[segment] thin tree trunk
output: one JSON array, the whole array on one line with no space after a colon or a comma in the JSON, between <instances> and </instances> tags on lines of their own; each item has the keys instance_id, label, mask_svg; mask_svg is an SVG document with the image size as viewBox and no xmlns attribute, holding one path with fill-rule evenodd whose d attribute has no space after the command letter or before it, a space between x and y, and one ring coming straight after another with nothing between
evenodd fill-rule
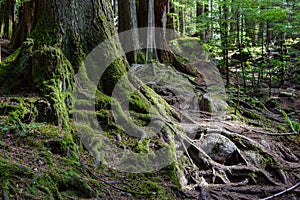
<instances>
[{"instance_id":1,"label":"thin tree trunk","mask_svg":"<svg viewBox=\"0 0 300 200\"><path fill-rule=\"evenodd\" d=\"M221 25L221 41L222 45L223 57L224 62L226 71L226 85L229 85L230 81L230 76L228 52L228 24L227 20L228 16L228 8L226 4L223 4L225 5L219 7L219 12L222 17L223 22L222 20L220 27Z\"/></svg>"},{"instance_id":2,"label":"thin tree trunk","mask_svg":"<svg viewBox=\"0 0 300 200\"><path fill-rule=\"evenodd\" d=\"M3 24L3 36L1 36L5 39L9 39L9 21L11 14L11 8L10 10L12 4L12 0L5 0L1 3L0 25L0 32L2 29L2 22Z\"/></svg>"},{"instance_id":3,"label":"thin tree trunk","mask_svg":"<svg viewBox=\"0 0 300 200\"><path fill-rule=\"evenodd\" d=\"M246 89L246 83L245 66L245 59L242 52L244 46L243 41L243 21L242 16L238 14L237 17L237 33L238 47L240 58L240 62L242 70L242 74L243 84L244 89Z\"/></svg>"},{"instance_id":4,"label":"thin tree trunk","mask_svg":"<svg viewBox=\"0 0 300 200\"><path fill-rule=\"evenodd\" d=\"M209 38L209 28L204 28L201 26L200 25L201 21L200 18L203 18L208 16L208 13L209 11L207 2L198 2L197 0L196 7L196 12L197 22L196 28L198 33L197 34L202 40L207 42ZM203 30L200 31L199 29L203 29Z\"/></svg>"},{"instance_id":5,"label":"thin tree trunk","mask_svg":"<svg viewBox=\"0 0 300 200\"><path fill-rule=\"evenodd\" d=\"M185 0L181 0L181 7L179 12L180 26L180 33L181 31L182 35L185 35L185 16L184 18L185 14L185 10L184 12L185 6Z\"/></svg>"}]
</instances>

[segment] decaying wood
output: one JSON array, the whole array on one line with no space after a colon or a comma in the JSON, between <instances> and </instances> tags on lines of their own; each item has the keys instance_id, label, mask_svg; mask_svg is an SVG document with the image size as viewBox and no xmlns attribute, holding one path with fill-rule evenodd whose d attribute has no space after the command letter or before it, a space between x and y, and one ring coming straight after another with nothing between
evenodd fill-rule
<instances>
[{"instance_id":1,"label":"decaying wood","mask_svg":"<svg viewBox=\"0 0 300 200\"><path fill-rule=\"evenodd\" d=\"M298 183L291 187L285 190L280 192L268 197L261 199L262 200L267 200L277 197L286 193L295 189L300 186L300 182L298 182Z\"/></svg>"}]
</instances>

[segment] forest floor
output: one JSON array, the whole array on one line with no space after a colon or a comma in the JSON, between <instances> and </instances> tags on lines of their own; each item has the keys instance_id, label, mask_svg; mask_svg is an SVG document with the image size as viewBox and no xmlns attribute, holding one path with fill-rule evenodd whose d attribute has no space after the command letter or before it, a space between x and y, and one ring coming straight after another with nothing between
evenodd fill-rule
<instances>
[{"instance_id":1,"label":"forest floor","mask_svg":"<svg viewBox=\"0 0 300 200\"><path fill-rule=\"evenodd\" d=\"M293 89L273 89L271 97L262 94L268 94L268 88L256 94L240 93L234 88L227 88L228 103L231 107L228 112L228 118L222 119L204 115L198 122L201 126L209 128L216 132L228 132L247 137L256 144L264 149L264 153L275 159L280 165L280 173L276 174L267 164L261 176L269 177L256 177L260 174L253 170L253 177L243 174L230 174L242 169L241 163L237 163L230 165L221 164L201 172L205 179L204 184L190 179L181 191L174 173L175 165L170 165L159 171L150 173L139 174L119 172L101 165L97 167L94 166L94 158L83 146L76 133L71 133L47 122L47 114L51 108L48 101L33 94L22 94L18 95L0 94L0 193L3 200L12 199L131 199L251 199L261 199L275 194L291 187L300 182L300 140L299 133L293 132L292 126L296 127L300 120L300 91ZM300 199L300 186L279 196L272 199L286 199L293 200ZM215 180L215 170L221 167L230 178L229 183L224 183L221 179ZM1 40L1 52L2 60L9 55L6 41ZM236 140L237 146L241 149L248 144ZM185 169L186 178L191 171ZM201 134L205 135L210 131L207 129ZM288 114L286 118L282 112ZM243 169L255 169L250 167Z\"/></svg>"},{"instance_id":2,"label":"forest floor","mask_svg":"<svg viewBox=\"0 0 300 200\"><path fill-rule=\"evenodd\" d=\"M82 147L78 137L54 125L41 122L25 123L30 117L27 112L21 122L12 121L11 126L4 126L5 122L16 114L20 115L27 109L45 103L41 98L27 94L20 96L8 96L2 95L0 99L0 130L0 168L2 196L5 200L14 197L21 199L92 199L96 197L100 199L215 199L260 199L282 191L298 183L300 179L300 150L298 134L272 133L272 127L254 127L253 124L262 124L267 117L259 119L248 119L244 122L237 120L214 120L214 118L201 119L201 125L209 127L216 127L220 130L224 130L244 136L262 145L281 165L285 176L286 184L274 181L274 185L263 181L256 181L241 175L234 176L230 183L225 184L212 181L213 171L209 170L205 172L204 177L208 185L204 190L200 188L198 183L190 183L181 191L174 181L174 174L169 174L171 166L154 173L138 174L121 173L103 166L95 168L92 155ZM273 199L300 199L300 187ZM285 123L283 119L270 111L269 116L281 122ZM293 111L298 112L299 106ZM270 177L276 176L270 173Z\"/></svg>"}]
</instances>

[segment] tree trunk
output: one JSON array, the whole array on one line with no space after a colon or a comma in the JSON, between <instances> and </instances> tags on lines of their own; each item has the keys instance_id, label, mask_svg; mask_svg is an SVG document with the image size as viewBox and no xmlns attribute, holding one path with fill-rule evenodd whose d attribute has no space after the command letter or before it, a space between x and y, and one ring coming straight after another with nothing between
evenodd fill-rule
<instances>
[{"instance_id":1,"label":"tree trunk","mask_svg":"<svg viewBox=\"0 0 300 200\"><path fill-rule=\"evenodd\" d=\"M148 13L148 0L139 0L138 3L138 7L137 11L138 17L138 28L140 28L147 27L148 23L148 17L147 19Z\"/></svg>"},{"instance_id":2,"label":"tree trunk","mask_svg":"<svg viewBox=\"0 0 300 200\"><path fill-rule=\"evenodd\" d=\"M225 2L223 5L219 7L219 11L220 15L221 16L223 21L220 23L221 35L222 52L223 56L224 66L226 70L226 85L229 85L230 81L230 71L229 66L228 47L228 26L228 21L227 21L229 9Z\"/></svg>"},{"instance_id":3,"label":"tree trunk","mask_svg":"<svg viewBox=\"0 0 300 200\"><path fill-rule=\"evenodd\" d=\"M3 87L13 92L27 91L30 92L35 91L48 98L56 111L56 123L63 126L68 126L70 105L65 102L69 102L72 95L73 75L74 69L78 71L78 67L89 52L101 42L111 36L116 34L113 22L113 14L110 6L107 1L85 0L76 1L74 0L69 1L57 0L50 1L42 0L32 0L23 4L23 9L32 6L30 11L23 10L20 17L20 22L18 28L18 34L22 36L20 39L16 36L15 41L19 43L23 42L22 46L15 53L15 59L11 60L9 65L5 68L5 72L11 79L0 78ZM112 73L107 75L105 80L109 80L103 84L106 93L111 93L112 83L117 78L126 71L125 62L119 62L118 66L111 65L118 68L119 76ZM112 41L108 52L117 54L117 49L120 49L120 44L116 41ZM24 40L29 33L28 39Z\"/></svg>"},{"instance_id":4,"label":"tree trunk","mask_svg":"<svg viewBox=\"0 0 300 200\"><path fill-rule=\"evenodd\" d=\"M11 43L12 49L16 49L21 46L22 43L26 40L27 36L31 33L32 29L36 22L34 21L35 7L35 2L33 1L29 1L22 3L22 4L19 9L19 21L17 27L14 27L15 30L14 31L12 36Z\"/></svg>"},{"instance_id":5,"label":"tree trunk","mask_svg":"<svg viewBox=\"0 0 300 200\"><path fill-rule=\"evenodd\" d=\"M1 2L0 17L0 33L2 30L2 23L4 23L3 34L2 38L9 39L10 36L9 33L10 17L15 18L13 17L14 15L13 11L14 5L14 1L12 0L5 0Z\"/></svg>"},{"instance_id":6,"label":"tree trunk","mask_svg":"<svg viewBox=\"0 0 300 200\"><path fill-rule=\"evenodd\" d=\"M74 67L78 66L85 56L88 53L100 42L107 38L109 35L116 34L113 25L113 16L112 11L109 7L108 3L104 1L100 2L94 0L84 1L69 1L55 0L50 2L43 0L32 0L30 5L34 8L31 13L32 17L26 17L28 13L23 12L20 17L24 17L23 23L19 23L19 28L23 30L22 26L26 26L27 32L30 33L30 38L33 38L34 42L34 49L38 49L44 46L53 46L58 45L62 50L64 54Z\"/></svg>"},{"instance_id":7,"label":"tree trunk","mask_svg":"<svg viewBox=\"0 0 300 200\"><path fill-rule=\"evenodd\" d=\"M257 20L255 19L249 20L249 17L245 17L245 30L246 36L250 38L251 39L251 43L255 46L256 45L258 45L257 38L256 28L257 26Z\"/></svg>"},{"instance_id":8,"label":"tree trunk","mask_svg":"<svg viewBox=\"0 0 300 200\"><path fill-rule=\"evenodd\" d=\"M196 3L196 7L197 25L197 31L196 35L199 36L200 36L201 40L208 42L210 37L209 34L209 28L203 28L203 25L200 25L201 21L200 20L201 17L208 17L209 8L208 7L208 2L204 2L206 1L202 2L198 2Z\"/></svg>"},{"instance_id":9,"label":"tree trunk","mask_svg":"<svg viewBox=\"0 0 300 200\"><path fill-rule=\"evenodd\" d=\"M165 33L167 21L168 2L168 0L155 0L155 23L155 27L163 28L161 29L164 31L160 32L156 31L155 35L156 37L156 42L163 42L163 44L167 45L167 42L165 37L166 31ZM160 49L157 49L157 53L158 57L161 62L168 60L167 55L165 51Z\"/></svg>"},{"instance_id":10,"label":"tree trunk","mask_svg":"<svg viewBox=\"0 0 300 200\"><path fill-rule=\"evenodd\" d=\"M124 38L119 38L121 39L123 48L135 49L139 49L139 35L137 30L133 30L138 28L137 20L137 16L136 5L135 0L119 0L118 5L119 18L118 22L119 22L118 28L118 32L120 33L126 31L131 30L131 34L126 34L126 36L131 36ZM138 50L134 51L131 51L125 54L129 63L137 63L138 61Z\"/></svg>"},{"instance_id":11,"label":"tree trunk","mask_svg":"<svg viewBox=\"0 0 300 200\"><path fill-rule=\"evenodd\" d=\"M182 34L183 36L185 33L185 19L184 15L185 17L185 11L184 13L185 6L184 8L185 1L183 0L181 0L181 4L182 4L180 9L179 10L180 27L180 31Z\"/></svg>"},{"instance_id":12,"label":"tree trunk","mask_svg":"<svg viewBox=\"0 0 300 200\"><path fill-rule=\"evenodd\" d=\"M179 31L179 17L177 13L176 6L172 1L170 2L169 0L169 9L168 7L169 12L167 14L167 23L166 27L169 29L173 30L177 32ZM176 36L174 35L173 37L175 38Z\"/></svg>"}]
</instances>

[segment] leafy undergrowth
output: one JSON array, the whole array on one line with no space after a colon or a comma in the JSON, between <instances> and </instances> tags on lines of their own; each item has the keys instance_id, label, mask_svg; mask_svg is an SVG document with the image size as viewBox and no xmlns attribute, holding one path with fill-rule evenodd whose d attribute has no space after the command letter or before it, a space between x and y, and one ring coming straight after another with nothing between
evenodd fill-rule
<instances>
[{"instance_id":1,"label":"leafy undergrowth","mask_svg":"<svg viewBox=\"0 0 300 200\"><path fill-rule=\"evenodd\" d=\"M140 174L128 173L122 173L106 167L102 165L95 167L93 157L82 145L75 132L71 133L64 130L56 126L43 117L46 112L50 119L51 109L46 101L37 97L26 97L1 97L0 106L0 190L3 199L117 199L181 199L186 198L185 194L180 192L176 176L176 168L174 164L167 167L157 172Z\"/></svg>"}]
</instances>

